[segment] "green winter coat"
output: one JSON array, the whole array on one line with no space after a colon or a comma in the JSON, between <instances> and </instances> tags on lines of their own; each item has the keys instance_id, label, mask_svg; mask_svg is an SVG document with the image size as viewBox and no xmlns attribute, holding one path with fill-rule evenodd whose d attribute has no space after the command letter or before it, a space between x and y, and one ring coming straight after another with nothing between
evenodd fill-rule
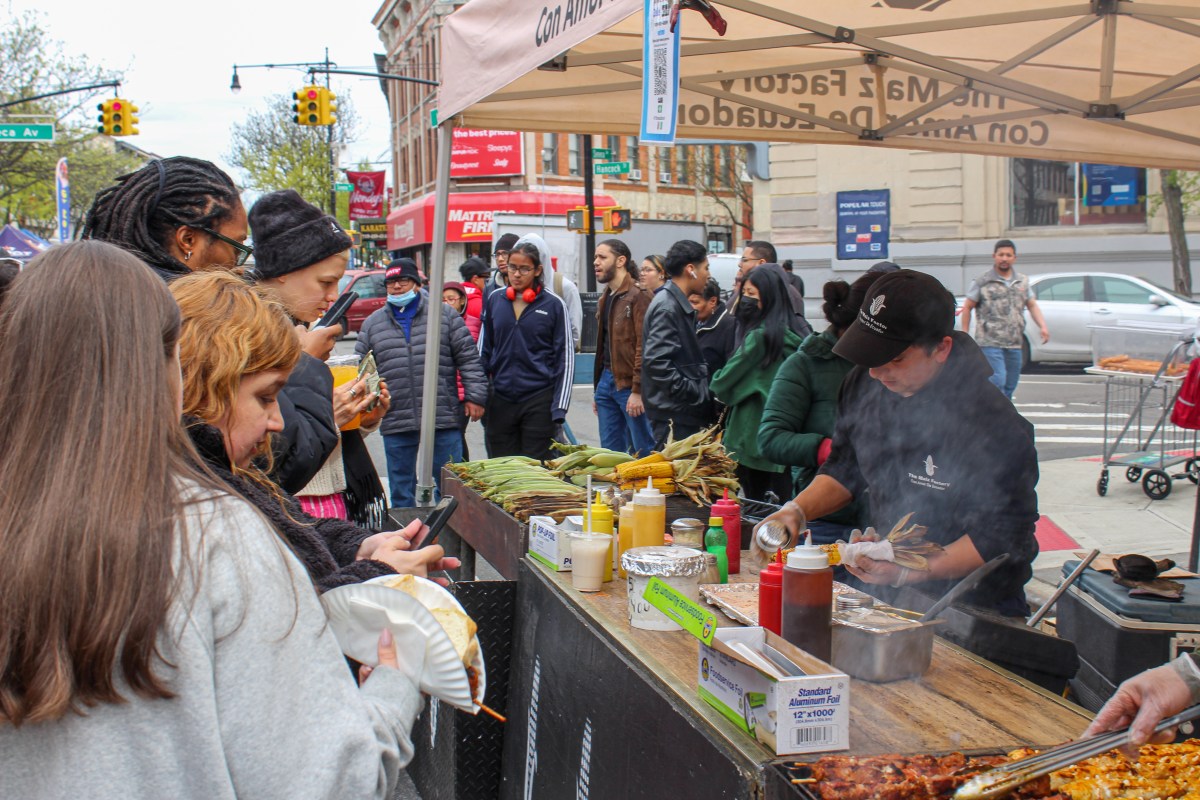
<instances>
[{"instance_id":1,"label":"green winter coat","mask_svg":"<svg viewBox=\"0 0 1200 800\"><path fill-rule=\"evenodd\" d=\"M778 370L767 399L758 433L758 446L763 457L784 465L795 467L795 488L798 493L813 480L817 471L817 453L822 440L832 436L836 421L839 391L843 380L853 367L850 362L834 354L832 349L837 340L831 329L807 336L798 351L785 360ZM831 523L856 524L860 508L866 505L857 501L846 508L825 517Z\"/></svg>"},{"instance_id":2,"label":"green winter coat","mask_svg":"<svg viewBox=\"0 0 1200 800\"><path fill-rule=\"evenodd\" d=\"M766 351L761 329L754 329L747 335L742 346L734 353L724 367L713 376L710 387L713 394L728 407L723 443L740 465L757 470L777 473L785 471L785 467L764 458L759 449L758 432L768 394L777 371L785 359L781 359L766 369L761 366ZM783 353L793 353L803 341L798 334L788 330L785 334Z\"/></svg>"}]
</instances>

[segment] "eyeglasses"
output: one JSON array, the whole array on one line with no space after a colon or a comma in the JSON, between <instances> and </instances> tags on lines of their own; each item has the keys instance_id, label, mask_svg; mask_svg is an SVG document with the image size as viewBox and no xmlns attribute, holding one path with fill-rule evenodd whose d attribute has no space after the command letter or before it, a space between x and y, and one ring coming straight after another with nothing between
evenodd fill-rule
<instances>
[{"instance_id":1,"label":"eyeglasses","mask_svg":"<svg viewBox=\"0 0 1200 800\"><path fill-rule=\"evenodd\" d=\"M199 226L198 229L229 245L235 249L235 266L243 266L254 251L253 248L245 245L206 227Z\"/></svg>"},{"instance_id":2,"label":"eyeglasses","mask_svg":"<svg viewBox=\"0 0 1200 800\"><path fill-rule=\"evenodd\" d=\"M508 268L508 272L523 275L532 273L536 270L536 266L515 266L509 263Z\"/></svg>"}]
</instances>

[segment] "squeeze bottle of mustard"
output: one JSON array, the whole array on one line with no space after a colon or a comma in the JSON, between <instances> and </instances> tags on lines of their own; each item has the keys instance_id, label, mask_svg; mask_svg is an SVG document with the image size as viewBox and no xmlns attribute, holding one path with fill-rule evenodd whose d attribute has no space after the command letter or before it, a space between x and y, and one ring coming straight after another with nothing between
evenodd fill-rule
<instances>
[{"instance_id":1,"label":"squeeze bottle of mustard","mask_svg":"<svg viewBox=\"0 0 1200 800\"><path fill-rule=\"evenodd\" d=\"M622 579L626 578L626 573L621 563L621 555L627 550L633 547L633 540L635 524L634 506L631 500L620 505L618 524L618 547L617 560L619 575Z\"/></svg>"},{"instance_id":2,"label":"squeeze bottle of mustard","mask_svg":"<svg viewBox=\"0 0 1200 800\"><path fill-rule=\"evenodd\" d=\"M602 500L601 494L598 490L595 494L594 501L589 510L587 522L592 533L613 534L613 516L611 508ZM607 582L612 580L612 558L605 562L604 574L602 580Z\"/></svg>"},{"instance_id":3,"label":"squeeze bottle of mustard","mask_svg":"<svg viewBox=\"0 0 1200 800\"><path fill-rule=\"evenodd\" d=\"M634 496L634 522L633 547L660 546L665 545L666 522L665 497L661 492L653 487L653 477L647 477L647 487L636 492Z\"/></svg>"}]
</instances>

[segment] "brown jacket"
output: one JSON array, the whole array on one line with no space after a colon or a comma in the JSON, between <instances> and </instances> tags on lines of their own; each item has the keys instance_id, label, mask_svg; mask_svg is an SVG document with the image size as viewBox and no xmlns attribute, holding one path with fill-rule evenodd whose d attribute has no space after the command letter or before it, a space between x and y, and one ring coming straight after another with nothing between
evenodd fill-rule
<instances>
[{"instance_id":1,"label":"brown jacket","mask_svg":"<svg viewBox=\"0 0 1200 800\"><path fill-rule=\"evenodd\" d=\"M600 297L597 310L598 334L593 386L598 385L604 366L604 347L610 347L611 368L617 389L631 388L632 392L640 395L641 389L642 340L644 319L652 297L651 293L636 284L632 276L627 271L624 283L614 291L613 287L608 287ZM607 306L609 302L613 303L611 319L612 331L606 330Z\"/></svg>"}]
</instances>

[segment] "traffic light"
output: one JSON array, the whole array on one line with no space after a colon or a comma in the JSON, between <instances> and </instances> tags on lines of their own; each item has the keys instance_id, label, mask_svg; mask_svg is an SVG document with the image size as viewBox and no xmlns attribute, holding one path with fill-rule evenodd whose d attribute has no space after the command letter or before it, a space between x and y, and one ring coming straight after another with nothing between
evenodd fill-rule
<instances>
[{"instance_id":1,"label":"traffic light","mask_svg":"<svg viewBox=\"0 0 1200 800\"><path fill-rule=\"evenodd\" d=\"M299 91L293 93L295 104L294 108L295 112L294 121L298 124L308 126L320 124L320 104L319 100L322 87L310 85L304 87Z\"/></svg>"},{"instance_id":2,"label":"traffic light","mask_svg":"<svg viewBox=\"0 0 1200 800\"><path fill-rule=\"evenodd\" d=\"M630 209L624 208L609 208L603 210L603 233L620 233L629 230L631 226L631 213Z\"/></svg>"},{"instance_id":3,"label":"traffic light","mask_svg":"<svg viewBox=\"0 0 1200 800\"><path fill-rule=\"evenodd\" d=\"M320 88L318 92L318 125L334 125L337 121L337 111L336 96L332 91L327 88Z\"/></svg>"},{"instance_id":4,"label":"traffic light","mask_svg":"<svg viewBox=\"0 0 1200 800\"><path fill-rule=\"evenodd\" d=\"M586 234L590 232L590 225L586 206L579 206L571 209L567 211L567 229L579 233Z\"/></svg>"},{"instance_id":5,"label":"traffic light","mask_svg":"<svg viewBox=\"0 0 1200 800\"><path fill-rule=\"evenodd\" d=\"M137 135L140 131L134 126L140 121L136 114L139 109L125 98L118 97L101 102L96 108L101 112L97 119L100 123L96 129L101 133L111 136L120 136Z\"/></svg>"}]
</instances>

